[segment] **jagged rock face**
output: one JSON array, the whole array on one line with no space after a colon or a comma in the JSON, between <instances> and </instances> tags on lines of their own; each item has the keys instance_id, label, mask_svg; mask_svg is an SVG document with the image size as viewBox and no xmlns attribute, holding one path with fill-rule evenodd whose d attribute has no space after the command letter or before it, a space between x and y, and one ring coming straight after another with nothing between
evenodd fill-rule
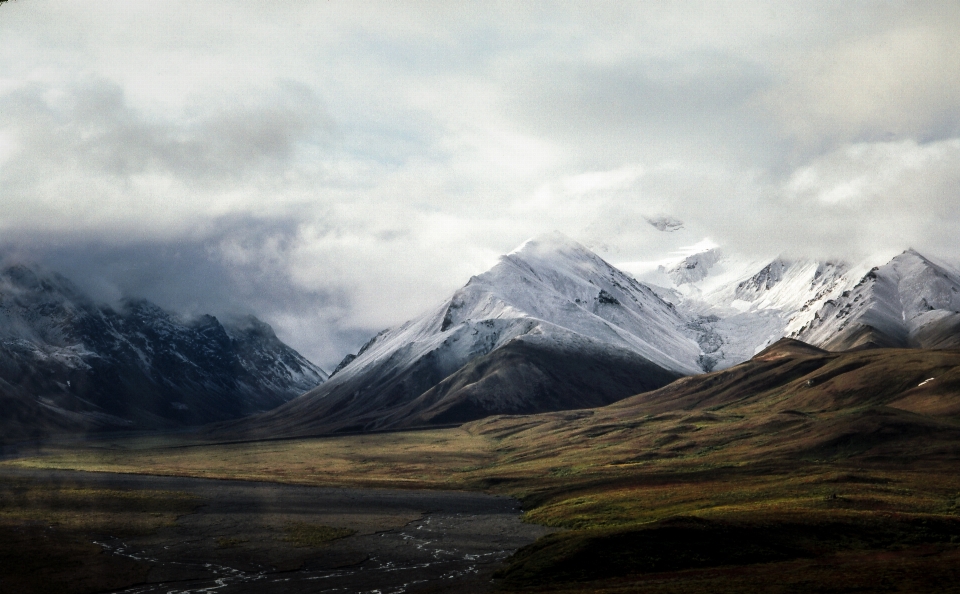
<instances>
[{"instance_id":1,"label":"jagged rock face","mask_svg":"<svg viewBox=\"0 0 960 594\"><path fill-rule=\"evenodd\" d=\"M444 422L458 422L490 414L529 412L598 405L628 396L636 391L656 387L684 374L697 372L700 347L684 329L685 319L647 287L613 267L581 245L557 234L534 239L504 257L494 268L472 279L446 302L421 317L380 333L323 385L292 402L229 431L269 434L309 434L339 431L368 431ZM573 377L575 368L591 379L593 389Z\"/></svg>"},{"instance_id":2,"label":"jagged rock face","mask_svg":"<svg viewBox=\"0 0 960 594\"><path fill-rule=\"evenodd\" d=\"M145 300L126 301L119 310L94 303L62 276L39 272L26 266L12 266L0 272L0 391L5 398L0 410L18 410L23 422L5 427L4 439L43 434L48 430L92 430L106 428L169 428L234 418L272 408L323 382L325 373L279 340L269 326L252 317L227 325L208 315L189 321L180 320ZM31 413L38 419L35 430L17 429L29 426Z\"/></svg>"},{"instance_id":3,"label":"jagged rock face","mask_svg":"<svg viewBox=\"0 0 960 594\"><path fill-rule=\"evenodd\" d=\"M908 250L884 265L871 270L851 289L842 293L838 298L828 301L810 322L795 334L798 339L834 350L871 347L909 347L944 348L960 346L960 280L955 273L937 264L913 250Z\"/></svg>"},{"instance_id":4,"label":"jagged rock face","mask_svg":"<svg viewBox=\"0 0 960 594\"><path fill-rule=\"evenodd\" d=\"M783 279L784 272L787 268L787 264L782 259L778 258L749 279L738 284L735 293L738 299L749 301L753 301L762 293L771 289Z\"/></svg>"},{"instance_id":5,"label":"jagged rock face","mask_svg":"<svg viewBox=\"0 0 960 594\"><path fill-rule=\"evenodd\" d=\"M839 295L854 284L859 273L844 263L780 257L765 261L744 261L721 254L715 247L687 257L670 266L663 266L650 281L664 283L657 288L687 319L686 330L693 335L702 350L698 363L701 370L710 371L724 369L745 361L764 348L786 335L790 335L812 319L826 301Z\"/></svg>"},{"instance_id":6,"label":"jagged rock face","mask_svg":"<svg viewBox=\"0 0 960 594\"><path fill-rule=\"evenodd\" d=\"M686 257L679 262L669 267L661 267L661 271L668 275L673 281L678 286L686 284L695 283L702 280L708 276L710 269L721 259L722 255L720 251L716 249L710 249Z\"/></svg>"}]
</instances>

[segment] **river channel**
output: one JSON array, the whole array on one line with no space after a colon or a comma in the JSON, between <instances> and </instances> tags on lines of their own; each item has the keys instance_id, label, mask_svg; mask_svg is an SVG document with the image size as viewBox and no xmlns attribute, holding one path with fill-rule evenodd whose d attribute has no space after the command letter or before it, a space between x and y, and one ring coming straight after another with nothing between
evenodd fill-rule
<instances>
[{"instance_id":1,"label":"river channel","mask_svg":"<svg viewBox=\"0 0 960 594\"><path fill-rule=\"evenodd\" d=\"M149 536L121 539L106 535L96 541L108 554L121 555L150 564L146 583L120 591L128 594L247 593L276 594L322 593L327 592L397 594L407 592L484 592L492 589L492 572L517 549L551 530L521 522L517 500L474 492L304 487L267 483L96 473L58 472L66 481L103 487L179 491L194 494L202 504L194 513L179 517L176 523ZM316 547L295 546L285 535L292 525L320 525L351 529L356 534Z\"/></svg>"}]
</instances>

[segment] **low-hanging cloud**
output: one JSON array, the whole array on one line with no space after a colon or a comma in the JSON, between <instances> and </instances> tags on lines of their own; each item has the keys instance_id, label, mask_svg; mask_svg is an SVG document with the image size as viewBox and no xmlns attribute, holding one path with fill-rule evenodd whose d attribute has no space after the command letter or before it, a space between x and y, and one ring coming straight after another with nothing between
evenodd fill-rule
<instances>
[{"instance_id":1,"label":"low-hanging cloud","mask_svg":"<svg viewBox=\"0 0 960 594\"><path fill-rule=\"evenodd\" d=\"M33 257L74 278L103 301L141 295L184 313L257 313L304 353L329 367L377 331L427 309L533 234L558 229L590 245L614 262L654 260L704 239L757 256L786 252L856 259L882 257L910 246L960 259L954 239L960 232L960 69L960 13L954 3L784 2L490 3L480 8L431 3L356 5L326 3L164 2L150 5L33 0L0 6L0 242L6 251ZM683 221L683 232L664 233L647 222L659 216Z\"/></svg>"},{"instance_id":2,"label":"low-hanging cloud","mask_svg":"<svg viewBox=\"0 0 960 594\"><path fill-rule=\"evenodd\" d=\"M765 106L773 112L784 132L798 140L802 148L808 151L829 149L846 142L873 142L912 139L923 142L930 142L960 135L960 72L956 67L960 54L960 39L957 35L960 9L957 5L937 4L936 9L920 14L915 13L893 26L859 37L845 39L805 54L804 60L785 67L785 79L764 97Z\"/></svg>"}]
</instances>

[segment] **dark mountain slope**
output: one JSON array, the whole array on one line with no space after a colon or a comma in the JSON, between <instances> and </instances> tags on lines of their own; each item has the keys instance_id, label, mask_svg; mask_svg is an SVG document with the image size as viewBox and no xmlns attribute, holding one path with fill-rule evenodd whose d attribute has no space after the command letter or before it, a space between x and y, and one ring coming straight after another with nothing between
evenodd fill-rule
<instances>
[{"instance_id":1,"label":"dark mountain slope","mask_svg":"<svg viewBox=\"0 0 960 594\"><path fill-rule=\"evenodd\" d=\"M127 301L120 310L94 303L63 277L15 265L0 272L0 392L3 440L8 441L66 431L85 431L114 428L141 429L173 428L235 418L274 407L323 381L325 373L277 339L270 327L252 316L226 326L210 315L187 321L180 320L145 300Z\"/></svg>"},{"instance_id":2,"label":"dark mountain slope","mask_svg":"<svg viewBox=\"0 0 960 594\"><path fill-rule=\"evenodd\" d=\"M498 413L522 414L538 411L553 411L606 405L631 395L657 388L676 378L677 374L665 370L627 350L617 351L607 348L592 352L588 349L568 350L554 349L521 341L513 341L500 349L474 360L420 396L395 415L403 427L437 423L458 423Z\"/></svg>"},{"instance_id":3,"label":"dark mountain slope","mask_svg":"<svg viewBox=\"0 0 960 594\"><path fill-rule=\"evenodd\" d=\"M535 412L601 405L643 390L659 387L681 375L696 372L700 350L683 318L654 292L613 267L582 246L556 233L529 241L484 274L474 277L446 302L421 317L378 334L353 359L347 358L328 382L284 406L241 423L220 428L222 436L260 437L380 430L467 421L491 414Z\"/></svg>"}]
</instances>

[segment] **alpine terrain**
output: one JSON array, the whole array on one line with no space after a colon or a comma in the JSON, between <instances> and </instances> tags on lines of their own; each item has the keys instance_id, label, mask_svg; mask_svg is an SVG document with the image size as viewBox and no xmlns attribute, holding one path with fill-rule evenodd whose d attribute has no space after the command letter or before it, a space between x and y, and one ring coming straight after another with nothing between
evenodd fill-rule
<instances>
[{"instance_id":1,"label":"alpine terrain","mask_svg":"<svg viewBox=\"0 0 960 594\"><path fill-rule=\"evenodd\" d=\"M871 270L851 289L843 292L838 298L828 301L814 317L794 334L799 339L832 350L872 347L952 348L960 347L960 276L913 250L907 250L884 265Z\"/></svg>"},{"instance_id":2,"label":"alpine terrain","mask_svg":"<svg viewBox=\"0 0 960 594\"><path fill-rule=\"evenodd\" d=\"M881 266L870 269L863 265L851 265L840 260L824 261L779 257L767 262L748 262L725 256L714 248L688 256L641 277L688 318L703 352L703 370L722 369L738 364L785 336L833 351L872 347L951 348L960 345L960 275L946 264L938 263L910 248Z\"/></svg>"},{"instance_id":3,"label":"alpine terrain","mask_svg":"<svg viewBox=\"0 0 960 594\"><path fill-rule=\"evenodd\" d=\"M727 256L716 248L703 249L641 276L643 284L571 239L556 233L531 239L427 314L377 335L355 355L348 355L325 383L286 405L226 430L250 436L370 431L459 423L496 414L522 414L597 406L661 386L681 376L723 369L744 362L786 335L832 351L868 345L941 347L956 345L960 322L960 281L954 273L911 250L875 270L843 262L781 257L766 261L749 261Z\"/></svg>"},{"instance_id":4,"label":"alpine terrain","mask_svg":"<svg viewBox=\"0 0 960 594\"><path fill-rule=\"evenodd\" d=\"M7 442L59 433L111 429L168 429L234 418L273 408L326 380L326 373L279 340L268 325L251 316L232 324L223 324L211 315L183 321L145 300L128 300L118 310L95 303L64 277L20 264L0 270L0 437Z\"/></svg>"},{"instance_id":5,"label":"alpine terrain","mask_svg":"<svg viewBox=\"0 0 960 594\"><path fill-rule=\"evenodd\" d=\"M726 255L715 247L688 256L641 277L665 299L674 304L686 316L688 328L693 331L703 352L700 362L703 371L725 369L746 360L784 336L793 336L829 302L838 298L855 284L867 268L838 261L818 261L809 259L780 257L765 261L744 260Z\"/></svg>"},{"instance_id":6,"label":"alpine terrain","mask_svg":"<svg viewBox=\"0 0 960 594\"><path fill-rule=\"evenodd\" d=\"M444 303L420 317L378 334L354 356L347 357L327 382L286 405L226 430L268 435L303 435L315 433L391 429L426 425L458 423L498 413L526 413L598 406L665 385L679 377L697 372L701 349L687 325L689 320L654 292L566 236L554 233L528 241L488 271L473 278Z\"/></svg>"}]
</instances>

